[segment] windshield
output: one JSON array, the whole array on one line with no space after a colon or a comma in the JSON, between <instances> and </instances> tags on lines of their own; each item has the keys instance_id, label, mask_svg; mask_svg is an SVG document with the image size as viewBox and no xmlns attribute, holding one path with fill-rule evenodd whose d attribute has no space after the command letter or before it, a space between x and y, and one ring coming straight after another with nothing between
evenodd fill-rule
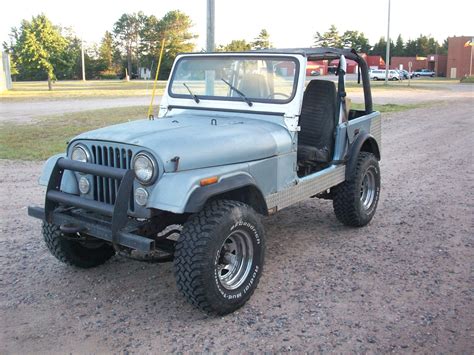
<instances>
[{"instance_id":1,"label":"windshield","mask_svg":"<svg viewBox=\"0 0 474 355\"><path fill-rule=\"evenodd\" d=\"M218 100L241 101L251 106L253 102L276 103L286 103L292 100L295 93L299 67L298 62L295 58L288 57L242 56L191 56L181 58L177 63L169 87L169 93L171 97L186 98L191 98L198 104L200 99L209 100Z\"/></svg>"}]
</instances>

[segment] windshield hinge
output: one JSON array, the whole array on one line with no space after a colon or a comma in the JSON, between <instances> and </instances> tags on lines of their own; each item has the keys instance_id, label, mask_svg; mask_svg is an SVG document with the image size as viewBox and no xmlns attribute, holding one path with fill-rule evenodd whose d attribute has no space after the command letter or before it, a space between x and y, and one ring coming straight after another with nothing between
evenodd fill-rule
<instances>
[{"instance_id":1,"label":"windshield hinge","mask_svg":"<svg viewBox=\"0 0 474 355\"><path fill-rule=\"evenodd\" d=\"M300 131L300 126L298 126L299 116L285 114L284 117L284 121L289 131L296 132Z\"/></svg>"},{"instance_id":2,"label":"windshield hinge","mask_svg":"<svg viewBox=\"0 0 474 355\"><path fill-rule=\"evenodd\" d=\"M159 107L158 118L160 118L165 117L169 110L169 107L167 106L161 106Z\"/></svg>"}]
</instances>

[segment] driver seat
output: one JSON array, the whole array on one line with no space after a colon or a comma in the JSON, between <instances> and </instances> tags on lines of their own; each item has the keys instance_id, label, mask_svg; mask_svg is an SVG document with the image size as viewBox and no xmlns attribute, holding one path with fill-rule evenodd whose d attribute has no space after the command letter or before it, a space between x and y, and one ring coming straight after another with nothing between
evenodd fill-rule
<instances>
[{"instance_id":1,"label":"driver seat","mask_svg":"<svg viewBox=\"0 0 474 355\"><path fill-rule=\"evenodd\" d=\"M270 92L264 75L258 74L245 74L242 78L237 88L248 97L251 98L263 99L267 98L270 94Z\"/></svg>"},{"instance_id":2,"label":"driver seat","mask_svg":"<svg viewBox=\"0 0 474 355\"><path fill-rule=\"evenodd\" d=\"M312 80L308 84L304 94L301 113L299 123L301 129L298 135L298 148L297 153L298 165L304 168L307 172L316 170L328 165L332 159L333 155L336 121L336 86L334 82L325 80Z\"/></svg>"}]
</instances>

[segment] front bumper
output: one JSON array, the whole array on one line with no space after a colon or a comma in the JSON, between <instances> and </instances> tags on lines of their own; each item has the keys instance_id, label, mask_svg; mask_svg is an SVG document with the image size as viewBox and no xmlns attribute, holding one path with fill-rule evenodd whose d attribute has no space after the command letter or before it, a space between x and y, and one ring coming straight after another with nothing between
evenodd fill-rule
<instances>
[{"instance_id":1,"label":"front bumper","mask_svg":"<svg viewBox=\"0 0 474 355\"><path fill-rule=\"evenodd\" d=\"M56 163L50 176L47 188L44 208L32 206L28 207L28 214L33 217L41 219L49 223L59 225L63 230L67 229L80 231L96 238L111 242L117 251L121 246L147 252L155 248L154 240L131 232L138 230L139 224L130 222L127 214L130 197L132 193L135 176L134 171L130 169L120 169L111 167L79 162L64 158L59 158ZM116 200L114 205L87 199L60 191L62 177L65 170L114 179L118 181L119 185Z\"/></svg>"}]
</instances>

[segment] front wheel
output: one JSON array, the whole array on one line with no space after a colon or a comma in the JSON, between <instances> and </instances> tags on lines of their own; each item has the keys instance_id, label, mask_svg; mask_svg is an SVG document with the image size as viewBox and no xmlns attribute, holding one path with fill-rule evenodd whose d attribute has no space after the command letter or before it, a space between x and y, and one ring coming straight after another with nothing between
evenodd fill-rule
<instances>
[{"instance_id":1,"label":"front wheel","mask_svg":"<svg viewBox=\"0 0 474 355\"><path fill-rule=\"evenodd\" d=\"M71 265L81 268L91 268L103 264L115 254L115 250L111 245L99 240L95 241L83 241L84 237L78 234L76 235L64 234L57 225L43 222L42 231L44 239L48 248L52 255L62 262Z\"/></svg>"},{"instance_id":2,"label":"front wheel","mask_svg":"<svg viewBox=\"0 0 474 355\"><path fill-rule=\"evenodd\" d=\"M363 226L369 223L375 214L380 194L380 170L377 158L371 153L361 152L358 157L357 164L349 179L333 188L333 206L337 219L345 225L357 227Z\"/></svg>"},{"instance_id":3,"label":"front wheel","mask_svg":"<svg viewBox=\"0 0 474 355\"><path fill-rule=\"evenodd\" d=\"M241 202L226 200L219 200L209 204L200 212L191 217L185 224L176 245L174 264L175 275L178 289L182 292L191 304L207 312L223 315L234 311L244 305L251 296L256 288L263 270L265 245L264 236L264 229L256 212L249 206Z\"/></svg>"}]
</instances>

